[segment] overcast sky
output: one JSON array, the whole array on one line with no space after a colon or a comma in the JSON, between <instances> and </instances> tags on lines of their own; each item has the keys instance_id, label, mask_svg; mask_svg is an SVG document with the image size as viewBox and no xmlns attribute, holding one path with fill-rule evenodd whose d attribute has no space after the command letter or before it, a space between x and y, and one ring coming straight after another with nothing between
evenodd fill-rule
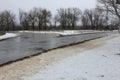
<instances>
[{"instance_id":1,"label":"overcast sky","mask_svg":"<svg viewBox=\"0 0 120 80\"><path fill-rule=\"evenodd\" d=\"M32 9L34 7L39 7L46 8L52 11L53 15L55 13L57 9L61 8L76 7L80 8L82 10L86 9L87 7L87 9L94 8L96 5L96 0L0 0L0 11L7 10L5 9L10 10L14 11L12 12L18 13L18 12L20 8L27 11L28 10Z\"/></svg>"}]
</instances>

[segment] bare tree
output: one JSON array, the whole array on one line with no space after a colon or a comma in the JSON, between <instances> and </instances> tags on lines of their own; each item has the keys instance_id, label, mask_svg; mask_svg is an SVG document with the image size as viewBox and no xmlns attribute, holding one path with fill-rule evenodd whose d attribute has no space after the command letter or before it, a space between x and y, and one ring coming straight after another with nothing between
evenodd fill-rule
<instances>
[{"instance_id":1,"label":"bare tree","mask_svg":"<svg viewBox=\"0 0 120 80\"><path fill-rule=\"evenodd\" d=\"M81 17L81 21L84 29L89 29L90 23L88 15L87 16L86 12L84 12Z\"/></svg>"},{"instance_id":2,"label":"bare tree","mask_svg":"<svg viewBox=\"0 0 120 80\"><path fill-rule=\"evenodd\" d=\"M61 29L66 29L67 24L67 20L66 13L67 15L66 10L67 9L60 8L62 9L57 10L57 12L58 12L56 16L57 16L57 19L60 24L60 26L63 28Z\"/></svg>"},{"instance_id":3,"label":"bare tree","mask_svg":"<svg viewBox=\"0 0 120 80\"><path fill-rule=\"evenodd\" d=\"M37 10L38 9L34 8L33 9L29 11L28 15L28 19L29 25L31 30L35 30L35 24L37 21Z\"/></svg>"},{"instance_id":4,"label":"bare tree","mask_svg":"<svg viewBox=\"0 0 120 80\"><path fill-rule=\"evenodd\" d=\"M30 17L29 15L30 19L31 21L32 19L31 23L32 21L32 26L36 25L34 24L38 25L39 31L41 29L42 30L47 28L48 24L50 24L50 22L52 15L50 11L45 9L39 8L34 8L30 13Z\"/></svg>"},{"instance_id":5,"label":"bare tree","mask_svg":"<svg viewBox=\"0 0 120 80\"><path fill-rule=\"evenodd\" d=\"M81 14L82 13L80 9L76 8L68 8L67 10L67 14L68 18L67 16L68 20L67 22L70 22L68 23L69 25L68 26L70 26L71 23L72 30L73 29L75 29L75 25L76 26L78 21L80 20Z\"/></svg>"},{"instance_id":6,"label":"bare tree","mask_svg":"<svg viewBox=\"0 0 120 80\"><path fill-rule=\"evenodd\" d=\"M28 12L20 11L19 14L20 23L23 27L24 26L25 29L34 30L38 29L36 30L40 29L38 30L42 29L40 30L46 29L46 28L50 22L51 16L52 16L51 12L45 9L39 8L34 8L32 9Z\"/></svg>"},{"instance_id":7,"label":"bare tree","mask_svg":"<svg viewBox=\"0 0 120 80\"><path fill-rule=\"evenodd\" d=\"M93 29L97 30L100 29L104 29L104 27L102 27L107 25L107 20L104 12L98 8L94 8L96 9L88 10L88 9L84 11L83 15L82 13L81 21L83 25L85 28L83 29Z\"/></svg>"},{"instance_id":8,"label":"bare tree","mask_svg":"<svg viewBox=\"0 0 120 80\"><path fill-rule=\"evenodd\" d=\"M94 28L95 30L100 29L106 29L102 26L108 26L108 18L106 17L106 13L100 9L99 8L95 8L93 11L93 18L94 16L93 20Z\"/></svg>"},{"instance_id":9,"label":"bare tree","mask_svg":"<svg viewBox=\"0 0 120 80\"><path fill-rule=\"evenodd\" d=\"M42 18L43 20L42 8L36 8L37 12L38 23L38 27L39 31L41 29L43 29L43 25Z\"/></svg>"},{"instance_id":10,"label":"bare tree","mask_svg":"<svg viewBox=\"0 0 120 80\"><path fill-rule=\"evenodd\" d=\"M58 15L55 15L53 18L53 25L56 29L58 20Z\"/></svg>"},{"instance_id":11,"label":"bare tree","mask_svg":"<svg viewBox=\"0 0 120 80\"><path fill-rule=\"evenodd\" d=\"M100 6L102 10L106 11L112 14L112 15L115 15L119 19L119 22L120 22L120 5L119 5L115 3L115 0L98 0L99 3L100 3ZM120 30L120 27L118 27L118 30ZM120 32L120 31L119 31Z\"/></svg>"},{"instance_id":12,"label":"bare tree","mask_svg":"<svg viewBox=\"0 0 120 80\"><path fill-rule=\"evenodd\" d=\"M42 24L44 25L42 25L45 30L47 29L47 24L51 23L50 22L50 20L52 16L51 12L45 9L43 9L42 12L43 16L42 14Z\"/></svg>"},{"instance_id":13,"label":"bare tree","mask_svg":"<svg viewBox=\"0 0 120 80\"><path fill-rule=\"evenodd\" d=\"M58 22L59 22L61 27L63 28L61 29L75 29L75 25L76 26L78 21L79 21L81 13L81 10L77 8L66 8L68 9L61 8L60 10L59 8L57 15L56 14L57 18Z\"/></svg>"},{"instance_id":14,"label":"bare tree","mask_svg":"<svg viewBox=\"0 0 120 80\"><path fill-rule=\"evenodd\" d=\"M8 11L4 11L0 13L0 24L1 30L2 30L6 31L15 30L15 26L16 22L15 20L15 16L12 12Z\"/></svg>"},{"instance_id":15,"label":"bare tree","mask_svg":"<svg viewBox=\"0 0 120 80\"><path fill-rule=\"evenodd\" d=\"M29 30L29 25L28 18L28 14L22 10L19 10L19 18L20 24L24 31L25 30Z\"/></svg>"}]
</instances>

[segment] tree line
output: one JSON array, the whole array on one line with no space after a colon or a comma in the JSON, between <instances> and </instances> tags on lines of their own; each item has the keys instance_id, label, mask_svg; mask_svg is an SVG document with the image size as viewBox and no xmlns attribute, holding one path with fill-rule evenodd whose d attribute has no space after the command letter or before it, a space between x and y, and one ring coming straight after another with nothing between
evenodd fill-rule
<instances>
[{"instance_id":1,"label":"tree line","mask_svg":"<svg viewBox=\"0 0 120 80\"><path fill-rule=\"evenodd\" d=\"M103 30L111 30L118 29L118 27L120 19L120 9L119 5L113 4L115 3L111 1L113 0L98 0L99 4L96 8L92 9L87 9L83 11L82 11L78 8L62 8L58 9L56 14L54 15L52 15L51 11L43 8L34 8L28 11L23 11L21 8L19 11L19 22L18 22L14 13L10 11L4 11L0 12L0 30L3 31L7 31L24 30L65 30L72 29L70 30L78 29L82 29ZM112 14L112 18L111 16Z\"/></svg>"}]
</instances>

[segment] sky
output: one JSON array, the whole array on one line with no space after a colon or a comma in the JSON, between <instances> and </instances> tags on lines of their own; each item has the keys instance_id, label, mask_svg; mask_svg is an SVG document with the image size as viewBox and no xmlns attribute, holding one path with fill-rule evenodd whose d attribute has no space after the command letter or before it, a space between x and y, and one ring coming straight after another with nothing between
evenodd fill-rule
<instances>
[{"instance_id":1,"label":"sky","mask_svg":"<svg viewBox=\"0 0 120 80\"><path fill-rule=\"evenodd\" d=\"M51 10L52 13L55 14L57 9L61 8L76 7L82 9L80 10L95 8L97 2L95 1L97 0L0 0L0 11L9 10L10 10L15 13L18 14L19 10L19 9L23 9L23 10L27 11L35 7L39 7L46 8L50 10Z\"/></svg>"}]
</instances>

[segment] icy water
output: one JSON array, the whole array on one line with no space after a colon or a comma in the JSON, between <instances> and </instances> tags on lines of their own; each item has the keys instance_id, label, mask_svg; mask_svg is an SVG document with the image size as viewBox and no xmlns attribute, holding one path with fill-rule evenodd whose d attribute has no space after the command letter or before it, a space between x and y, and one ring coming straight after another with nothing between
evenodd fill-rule
<instances>
[{"instance_id":1,"label":"icy water","mask_svg":"<svg viewBox=\"0 0 120 80\"><path fill-rule=\"evenodd\" d=\"M51 49L67 45L75 43L84 41L85 40L93 39L95 38L102 37L114 34L116 33L110 32L108 33L104 33L90 34L80 35L72 36L60 37L56 37L56 36L51 34L47 34L29 33L30 34L26 33L22 34L21 36L16 38L10 39L4 41L0 41L0 65L6 63L10 61L12 61L23 58L23 57L30 56L34 54L38 54L37 53L45 51Z\"/></svg>"}]
</instances>

